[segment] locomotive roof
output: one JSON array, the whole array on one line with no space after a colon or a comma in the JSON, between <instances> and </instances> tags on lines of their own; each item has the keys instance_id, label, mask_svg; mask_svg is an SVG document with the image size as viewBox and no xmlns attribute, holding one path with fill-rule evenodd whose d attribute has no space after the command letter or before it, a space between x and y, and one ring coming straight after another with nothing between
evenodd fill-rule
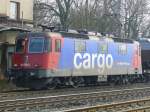
<instances>
[{"instance_id":1,"label":"locomotive roof","mask_svg":"<svg viewBox=\"0 0 150 112\"><path fill-rule=\"evenodd\" d=\"M141 45L141 49L144 50L150 50L150 38L139 38L139 40L137 41L139 41Z\"/></svg>"},{"instance_id":2,"label":"locomotive roof","mask_svg":"<svg viewBox=\"0 0 150 112\"><path fill-rule=\"evenodd\" d=\"M40 37L41 35L41 37L47 35L51 35L53 33L57 34L61 34L64 38L78 38L85 39L89 39L88 35L81 34L77 33L73 33L61 32L30 32L28 33L20 33L18 36L18 38L25 38L26 35L28 35L32 37L36 37L36 36Z\"/></svg>"},{"instance_id":3,"label":"locomotive roof","mask_svg":"<svg viewBox=\"0 0 150 112\"><path fill-rule=\"evenodd\" d=\"M54 34L58 34L59 36L59 34L63 36L65 38L71 38L86 39L91 39L89 38L90 36L89 35L76 33L61 32L30 32L26 33L20 33L17 38L25 38L28 34L30 38L30 36L33 37L37 37L35 36L41 37L47 35L51 35L53 33ZM129 39L117 38L111 38L101 37L97 37L101 40L102 39L106 39L108 41L120 42L125 43L133 43L134 40Z\"/></svg>"}]
</instances>

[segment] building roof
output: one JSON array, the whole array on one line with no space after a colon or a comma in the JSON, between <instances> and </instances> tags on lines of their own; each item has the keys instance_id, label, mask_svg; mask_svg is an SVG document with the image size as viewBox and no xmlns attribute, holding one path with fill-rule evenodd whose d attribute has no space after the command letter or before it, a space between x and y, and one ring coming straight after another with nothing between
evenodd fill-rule
<instances>
[{"instance_id":1,"label":"building roof","mask_svg":"<svg viewBox=\"0 0 150 112\"><path fill-rule=\"evenodd\" d=\"M0 32L7 31L21 31L30 32L31 30L23 28L13 27L6 27L0 26Z\"/></svg>"}]
</instances>

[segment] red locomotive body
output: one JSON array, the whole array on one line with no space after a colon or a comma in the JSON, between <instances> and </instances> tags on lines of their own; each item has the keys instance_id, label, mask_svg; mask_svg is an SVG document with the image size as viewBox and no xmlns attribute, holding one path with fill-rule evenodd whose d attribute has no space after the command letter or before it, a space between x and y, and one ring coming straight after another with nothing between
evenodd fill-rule
<instances>
[{"instance_id":1,"label":"red locomotive body","mask_svg":"<svg viewBox=\"0 0 150 112\"><path fill-rule=\"evenodd\" d=\"M60 43L61 41L60 45L63 41L62 36L56 33L29 33L31 34L27 33L26 34L22 34L17 37L16 42L16 50L13 56L12 63L13 63L12 74L16 74L14 80L15 78L14 82L17 86L22 86L25 84L21 85L20 84L22 83L19 81L23 81L24 83L28 83L29 80L30 83L30 78L27 77L31 77L31 82L32 82L33 79L39 82L39 86L41 82L42 84L47 82L44 79L43 83L41 80L38 79L42 78L43 79L47 77L46 74L47 71L51 71L55 70L58 66L58 62L59 60L58 58L60 54L60 52L54 52L56 47L55 42L57 40L61 40ZM35 89L35 84L29 83L31 85L26 85L27 87L31 87L32 89L32 85L34 85L33 89L34 87ZM28 79L27 82L25 79L27 78Z\"/></svg>"}]
</instances>

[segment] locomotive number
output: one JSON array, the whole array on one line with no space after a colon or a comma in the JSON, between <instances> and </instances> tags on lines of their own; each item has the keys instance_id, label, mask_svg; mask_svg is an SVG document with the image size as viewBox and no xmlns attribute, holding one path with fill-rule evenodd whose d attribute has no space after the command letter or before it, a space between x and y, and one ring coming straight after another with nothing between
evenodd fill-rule
<instances>
[{"instance_id":1,"label":"locomotive number","mask_svg":"<svg viewBox=\"0 0 150 112\"><path fill-rule=\"evenodd\" d=\"M109 69L112 68L113 64L113 58L111 54L95 54L97 53L93 54L85 53L83 55L80 53L75 53L74 58L74 67L77 69L83 68L86 69L93 69L96 67L94 66L101 68L105 68L105 67Z\"/></svg>"}]
</instances>

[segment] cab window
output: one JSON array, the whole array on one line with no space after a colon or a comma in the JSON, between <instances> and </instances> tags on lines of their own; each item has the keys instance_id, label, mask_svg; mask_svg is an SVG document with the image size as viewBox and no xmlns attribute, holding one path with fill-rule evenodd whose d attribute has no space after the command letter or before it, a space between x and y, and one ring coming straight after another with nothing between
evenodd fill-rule
<instances>
[{"instance_id":1,"label":"cab window","mask_svg":"<svg viewBox=\"0 0 150 112\"><path fill-rule=\"evenodd\" d=\"M37 37L39 38L31 38L29 44L29 52L32 53L39 53L43 52L44 42L44 38L43 38Z\"/></svg>"},{"instance_id":2,"label":"cab window","mask_svg":"<svg viewBox=\"0 0 150 112\"><path fill-rule=\"evenodd\" d=\"M18 39L16 42L16 52L20 52L18 53L24 52L25 44L25 40L23 39Z\"/></svg>"}]
</instances>

